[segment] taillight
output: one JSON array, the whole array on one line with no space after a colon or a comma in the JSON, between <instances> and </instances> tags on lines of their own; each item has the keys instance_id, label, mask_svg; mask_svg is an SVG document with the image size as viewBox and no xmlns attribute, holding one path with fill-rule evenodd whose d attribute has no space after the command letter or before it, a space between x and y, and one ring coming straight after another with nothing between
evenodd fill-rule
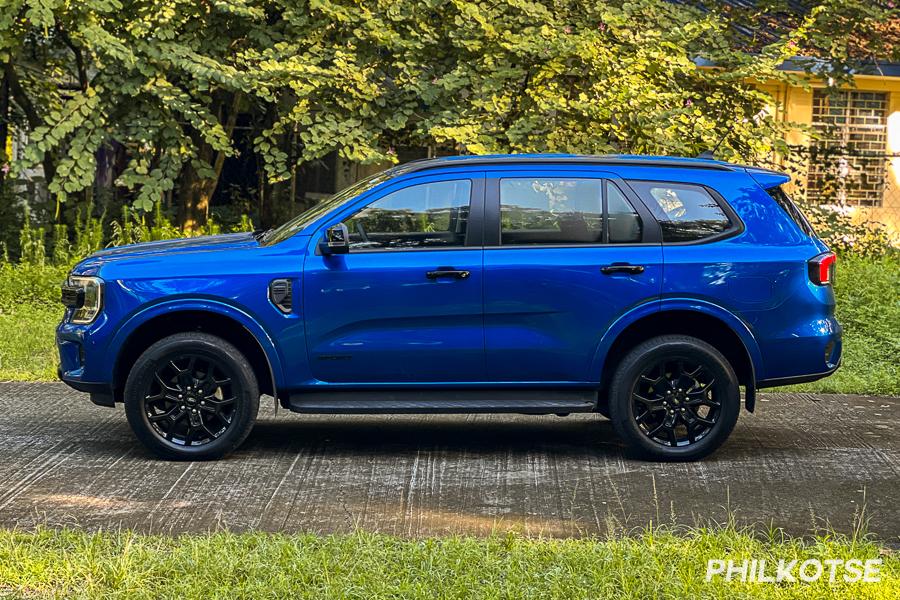
<instances>
[{"instance_id":1,"label":"taillight","mask_svg":"<svg viewBox=\"0 0 900 600\"><path fill-rule=\"evenodd\" d=\"M835 273L836 255L832 252L826 252L813 258L808 261L808 267L809 277L812 282L817 285L832 285Z\"/></svg>"}]
</instances>

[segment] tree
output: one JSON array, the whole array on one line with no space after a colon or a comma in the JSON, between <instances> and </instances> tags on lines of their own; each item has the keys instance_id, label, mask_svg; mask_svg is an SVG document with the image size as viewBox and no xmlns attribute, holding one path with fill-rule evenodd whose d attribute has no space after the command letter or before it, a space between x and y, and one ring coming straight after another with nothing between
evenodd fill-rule
<instances>
[{"instance_id":1,"label":"tree","mask_svg":"<svg viewBox=\"0 0 900 600\"><path fill-rule=\"evenodd\" d=\"M61 203L72 197L89 197L95 186L98 151L114 145L122 159L109 180L130 192L134 206L145 211L165 197L176 197L182 225L189 229L203 222L226 159L236 153L235 129L239 115L246 115L264 179L260 195L264 220L274 220L300 164L336 150L349 159L369 163L395 160L395 147L445 145L463 152L625 152L691 155L714 148L721 157L748 160L781 148L783 127L764 110L772 99L752 85L754 81L793 79L777 66L807 46L833 57L834 70L849 61L848 41L894 11L887 7L823 0L791 16L790 26L755 45L732 34L740 14L659 0L579 0L478 2L474 0L175 0L0 0L0 59L15 119L20 118L30 134L25 158L18 170L42 163L50 193Z\"/></svg>"}]
</instances>

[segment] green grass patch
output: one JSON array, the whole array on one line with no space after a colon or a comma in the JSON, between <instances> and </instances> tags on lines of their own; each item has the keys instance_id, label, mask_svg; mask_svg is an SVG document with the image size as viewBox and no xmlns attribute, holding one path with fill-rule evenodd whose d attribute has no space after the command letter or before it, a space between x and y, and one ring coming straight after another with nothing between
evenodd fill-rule
<instances>
[{"instance_id":1,"label":"green grass patch","mask_svg":"<svg viewBox=\"0 0 900 600\"><path fill-rule=\"evenodd\" d=\"M786 390L883 395L900 395L900 266L900 256L895 255L876 259L843 256L839 259L836 287L838 317L844 328L844 359L842 368L834 375L814 383L791 387ZM0 267L0 380L43 380L55 378L56 355L53 330L62 314L58 301L59 285L65 276L65 269L51 267L14 266L3 263Z\"/></svg>"},{"instance_id":2,"label":"green grass patch","mask_svg":"<svg viewBox=\"0 0 900 600\"><path fill-rule=\"evenodd\" d=\"M55 345L55 328L62 316L61 307L51 309L44 306L23 304L11 311L0 310L0 381L11 380L23 381L55 379L57 366L59 361Z\"/></svg>"},{"instance_id":3,"label":"green grass patch","mask_svg":"<svg viewBox=\"0 0 900 600\"><path fill-rule=\"evenodd\" d=\"M58 360L55 344L55 328L62 316L63 310L59 301L60 285L66 276L66 268L44 266L14 265L0 262L0 380L55 380Z\"/></svg>"},{"instance_id":4,"label":"green grass patch","mask_svg":"<svg viewBox=\"0 0 900 600\"><path fill-rule=\"evenodd\" d=\"M129 532L97 533L44 529L33 532L0 531L0 596L30 597L203 598L219 597L266 598L573 598L895 598L900 596L900 558L871 540L824 536L803 541L775 535L761 536L728 527L714 530L696 529L680 533L648 531L638 535L604 539L535 539L512 535L481 538L405 539L367 533L328 536L251 533L220 533L172 537L143 535ZM726 581L721 576L706 582L707 559L764 559L772 565L781 560L880 559L880 583L846 582L841 569L835 582L758 583Z\"/></svg>"}]
</instances>

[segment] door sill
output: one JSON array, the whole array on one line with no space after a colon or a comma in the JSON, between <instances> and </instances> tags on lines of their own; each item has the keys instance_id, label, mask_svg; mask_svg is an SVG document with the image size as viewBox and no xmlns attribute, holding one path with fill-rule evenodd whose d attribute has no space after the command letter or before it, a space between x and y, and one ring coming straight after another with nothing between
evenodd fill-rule
<instances>
[{"instance_id":1,"label":"door sill","mask_svg":"<svg viewBox=\"0 0 900 600\"><path fill-rule=\"evenodd\" d=\"M434 413L503 413L546 414L595 411L598 391L589 389L563 390L401 390L376 390L350 390L323 392L302 392L290 394L288 406L293 412L323 414L411 414Z\"/></svg>"}]
</instances>

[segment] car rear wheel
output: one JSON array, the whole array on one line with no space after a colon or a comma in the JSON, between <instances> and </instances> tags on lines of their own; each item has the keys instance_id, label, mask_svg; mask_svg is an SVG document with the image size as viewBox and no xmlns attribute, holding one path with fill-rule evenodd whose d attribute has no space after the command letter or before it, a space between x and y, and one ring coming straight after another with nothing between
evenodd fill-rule
<instances>
[{"instance_id":1,"label":"car rear wheel","mask_svg":"<svg viewBox=\"0 0 900 600\"><path fill-rule=\"evenodd\" d=\"M696 338L678 335L669 335L654 338L642 343L629 352L617 368L610 387L609 402L610 415L615 431L642 457L654 460L683 461L700 459L717 449L727 438L735 426L740 408L740 396L737 378L731 366L722 354L712 346Z\"/></svg>"},{"instance_id":2,"label":"car rear wheel","mask_svg":"<svg viewBox=\"0 0 900 600\"><path fill-rule=\"evenodd\" d=\"M252 367L240 351L226 340L204 333L181 333L164 338L152 345L138 358L129 374L124 390L126 414L134 433L147 448L162 458L177 460L204 460L218 458L233 450L244 441L255 423L259 404L259 389Z\"/></svg>"}]
</instances>

